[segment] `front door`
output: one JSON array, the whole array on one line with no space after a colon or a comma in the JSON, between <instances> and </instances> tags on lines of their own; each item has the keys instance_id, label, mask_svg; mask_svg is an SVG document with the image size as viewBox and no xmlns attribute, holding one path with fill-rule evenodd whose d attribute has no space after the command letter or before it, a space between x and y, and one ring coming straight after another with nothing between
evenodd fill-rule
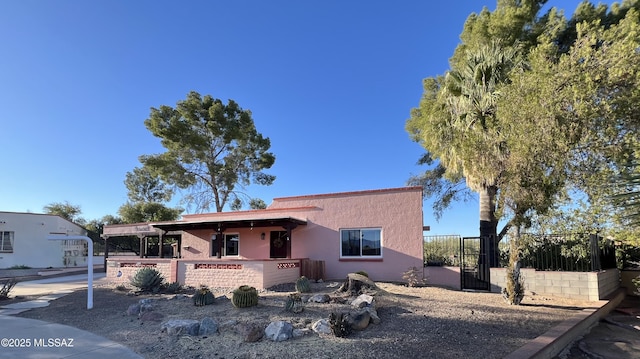
<instances>
[{"instance_id":1,"label":"front door","mask_svg":"<svg viewBox=\"0 0 640 359\"><path fill-rule=\"evenodd\" d=\"M287 258L287 244L288 246L287 231L270 231L270 258Z\"/></svg>"}]
</instances>

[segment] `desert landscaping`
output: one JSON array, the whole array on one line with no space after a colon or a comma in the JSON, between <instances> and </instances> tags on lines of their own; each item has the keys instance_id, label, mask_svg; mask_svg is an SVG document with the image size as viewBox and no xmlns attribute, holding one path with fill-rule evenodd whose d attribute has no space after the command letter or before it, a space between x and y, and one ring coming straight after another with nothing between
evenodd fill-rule
<instances>
[{"instance_id":1,"label":"desert landscaping","mask_svg":"<svg viewBox=\"0 0 640 359\"><path fill-rule=\"evenodd\" d=\"M192 297L198 288L186 288L175 294L161 293L136 293L133 289L104 284L94 290L94 309L85 309L86 290L79 290L51 302L49 306L22 312L19 316L69 325L100 335L122 344L147 358L404 358L419 357L442 358L466 358L470 356L486 358L501 358L580 310L594 306L593 302L578 301L528 294L520 306L509 306L499 293L465 292L430 286L410 287L402 283L376 283L376 290L367 290L373 300L371 304L352 304L359 294L340 291L342 281L311 282L310 293L299 293L304 307L298 314L286 309L287 299L297 291L294 283L280 285L259 292L258 305L237 309L231 302L233 288L210 288L215 297L213 304L196 306ZM343 337L336 336L326 324L332 313L363 312L367 306L371 313L364 326ZM184 329L172 327L176 322L196 324ZM14 297L13 301L29 299Z\"/></svg>"}]
</instances>

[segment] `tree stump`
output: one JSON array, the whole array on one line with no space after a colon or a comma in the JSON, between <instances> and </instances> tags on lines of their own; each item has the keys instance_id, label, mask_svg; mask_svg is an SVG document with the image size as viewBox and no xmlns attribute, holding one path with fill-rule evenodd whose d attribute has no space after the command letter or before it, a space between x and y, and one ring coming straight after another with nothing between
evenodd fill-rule
<instances>
[{"instance_id":1,"label":"tree stump","mask_svg":"<svg viewBox=\"0 0 640 359\"><path fill-rule=\"evenodd\" d=\"M380 290L373 281L366 276L354 273L349 273L345 281L340 288L337 289L336 292L347 292L351 294L349 295L355 296L366 293L376 293L380 291Z\"/></svg>"}]
</instances>

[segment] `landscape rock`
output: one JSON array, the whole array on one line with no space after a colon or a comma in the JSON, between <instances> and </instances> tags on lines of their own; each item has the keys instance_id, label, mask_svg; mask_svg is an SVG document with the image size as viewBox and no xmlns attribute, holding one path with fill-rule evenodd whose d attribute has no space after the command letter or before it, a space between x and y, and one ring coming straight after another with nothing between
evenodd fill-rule
<instances>
[{"instance_id":1,"label":"landscape rock","mask_svg":"<svg viewBox=\"0 0 640 359\"><path fill-rule=\"evenodd\" d=\"M151 321L156 322L160 322L164 317L165 316L161 313L152 311L146 311L148 312L140 313L139 319L143 322Z\"/></svg>"},{"instance_id":2,"label":"landscape rock","mask_svg":"<svg viewBox=\"0 0 640 359\"><path fill-rule=\"evenodd\" d=\"M379 324L381 321L381 320L378 315L376 309L373 307L365 307L364 310L365 310L369 313L370 317L371 323L375 324Z\"/></svg>"},{"instance_id":3,"label":"landscape rock","mask_svg":"<svg viewBox=\"0 0 640 359\"><path fill-rule=\"evenodd\" d=\"M370 320L370 316L369 312L365 309L360 309L362 310L353 311L347 314L347 323L350 325L351 329L360 331L365 329L368 327Z\"/></svg>"},{"instance_id":4,"label":"landscape rock","mask_svg":"<svg viewBox=\"0 0 640 359\"><path fill-rule=\"evenodd\" d=\"M164 322L161 326L161 331L165 331L170 335L182 335L186 334L194 336L198 335L200 323L198 320L182 319L174 319Z\"/></svg>"},{"instance_id":5,"label":"landscape rock","mask_svg":"<svg viewBox=\"0 0 640 359\"><path fill-rule=\"evenodd\" d=\"M293 327L290 323L283 321L277 321L275 322L271 322L264 331L265 337L273 341L278 342L287 340L292 337Z\"/></svg>"},{"instance_id":6,"label":"landscape rock","mask_svg":"<svg viewBox=\"0 0 640 359\"><path fill-rule=\"evenodd\" d=\"M252 323L240 323L235 326L235 332L237 333L242 337L244 342L256 342L262 338L265 332L261 328L256 325Z\"/></svg>"},{"instance_id":7,"label":"landscape rock","mask_svg":"<svg viewBox=\"0 0 640 359\"><path fill-rule=\"evenodd\" d=\"M218 333L219 327L219 325L217 321L209 317L204 317L201 321L199 326L198 335L202 336L205 335L215 334Z\"/></svg>"},{"instance_id":8,"label":"landscape rock","mask_svg":"<svg viewBox=\"0 0 640 359\"><path fill-rule=\"evenodd\" d=\"M292 337L297 339L302 337L308 333L309 333L309 329L307 328L303 328L305 329L293 329L292 333Z\"/></svg>"},{"instance_id":9,"label":"landscape rock","mask_svg":"<svg viewBox=\"0 0 640 359\"><path fill-rule=\"evenodd\" d=\"M331 297L327 294L315 294L308 299L309 302L322 303L327 303L331 301Z\"/></svg>"},{"instance_id":10,"label":"landscape rock","mask_svg":"<svg viewBox=\"0 0 640 359\"><path fill-rule=\"evenodd\" d=\"M373 306L374 301L374 297L370 295L365 294L361 294L355 299L351 302L351 305L356 308L361 308L369 306Z\"/></svg>"},{"instance_id":11,"label":"landscape rock","mask_svg":"<svg viewBox=\"0 0 640 359\"><path fill-rule=\"evenodd\" d=\"M139 315L140 313L140 304L138 303L134 304L132 304L128 307L126 312L128 316L129 315Z\"/></svg>"},{"instance_id":12,"label":"landscape rock","mask_svg":"<svg viewBox=\"0 0 640 359\"><path fill-rule=\"evenodd\" d=\"M317 333L320 334L332 334L332 332L329 323L327 319L320 319L312 324L312 330Z\"/></svg>"}]
</instances>

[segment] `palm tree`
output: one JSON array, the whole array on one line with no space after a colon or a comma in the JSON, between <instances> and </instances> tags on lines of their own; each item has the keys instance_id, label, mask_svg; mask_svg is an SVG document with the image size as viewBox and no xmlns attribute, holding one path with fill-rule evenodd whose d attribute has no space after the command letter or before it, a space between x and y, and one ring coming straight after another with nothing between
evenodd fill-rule
<instances>
[{"instance_id":1,"label":"palm tree","mask_svg":"<svg viewBox=\"0 0 640 359\"><path fill-rule=\"evenodd\" d=\"M449 113L449 126L451 143L447 144L447 151L438 157L448 169L455 169L463 175L469 188L479 193L480 202L480 237L489 238L489 264L497 267L498 261L496 199L499 189L500 179L505 169L508 153L505 140L501 135L501 126L496 115L497 100L500 95L500 86L508 82L510 72L523 64L517 47L504 47L493 41L490 45L484 46L477 51L469 53L461 69L450 71L445 78L442 94Z\"/></svg>"}]
</instances>

